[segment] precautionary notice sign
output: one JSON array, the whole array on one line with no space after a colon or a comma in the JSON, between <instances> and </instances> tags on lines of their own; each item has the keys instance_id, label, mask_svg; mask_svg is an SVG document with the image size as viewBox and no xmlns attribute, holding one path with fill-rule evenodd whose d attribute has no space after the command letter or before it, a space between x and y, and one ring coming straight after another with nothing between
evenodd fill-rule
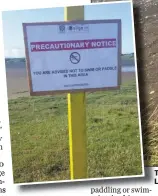
<instances>
[{"instance_id":1,"label":"precautionary notice sign","mask_svg":"<svg viewBox=\"0 0 158 196\"><path fill-rule=\"evenodd\" d=\"M30 91L31 95L50 94L55 92L88 91L103 89L119 88L120 84L121 66L121 21L119 20L80 21L68 22L36 23L24 23L23 25L27 65Z\"/></svg>"}]
</instances>

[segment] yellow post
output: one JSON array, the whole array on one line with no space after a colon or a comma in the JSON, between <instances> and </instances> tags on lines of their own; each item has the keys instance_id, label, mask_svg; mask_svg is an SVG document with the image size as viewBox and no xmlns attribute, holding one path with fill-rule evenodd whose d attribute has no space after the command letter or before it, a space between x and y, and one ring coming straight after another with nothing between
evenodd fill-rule
<instances>
[{"instance_id":1,"label":"yellow post","mask_svg":"<svg viewBox=\"0 0 158 196\"><path fill-rule=\"evenodd\" d=\"M86 134L86 116L85 97L85 93L81 92L83 93L69 93L68 96L68 115L69 135L69 140L70 160L70 175L71 179L80 179L87 178L87 150L86 141L87 143ZM84 6L75 6L71 7L66 7L64 11L64 15L66 21L77 20L84 20Z\"/></svg>"}]
</instances>

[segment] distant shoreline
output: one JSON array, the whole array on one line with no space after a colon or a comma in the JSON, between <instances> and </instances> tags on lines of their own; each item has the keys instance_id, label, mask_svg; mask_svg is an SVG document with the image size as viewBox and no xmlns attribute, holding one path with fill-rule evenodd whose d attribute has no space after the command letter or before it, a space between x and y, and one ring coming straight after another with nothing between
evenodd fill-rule
<instances>
[{"instance_id":1,"label":"distant shoreline","mask_svg":"<svg viewBox=\"0 0 158 196\"><path fill-rule=\"evenodd\" d=\"M5 60L9 60L10 58L10 60L15 59L20 59L23 60L21 59L25 60L27 58L23 57L18 57L20 58L16 57L5 57ZM121 56L128 56L132 58L134 58L134 53L123 53L125 54L121 54Z\"/></svg>"},{"instance_id":2,"label":"distant shoreline","mask_svg":"<svg viewBox=\"0 0 158 196\"><path fill-rule=\"evenodd\" d=\"M6 67L7 85L8 95L8 99L14 99L19 97L23 97L29 96L28 87L27 74L26 69L26 65L25 58L7 58L6 61ZM122 55L122 81L123 83L129 80L130 80L134 79L135 75L134 58L133 53L129 54L126 54Z\"/></svg>"},{"instance_id":3,"label":"distant shoreline","mask_svg":"<svg viewBox=\"0 0 158 196\"><path fill-rule=\"evenodd\" d=\"M8 72L6 73L7 79L7 85L8 97L9 101L11 99L15 99L19 97L25 97L29 96L28 83L27 79L27 75L26 72L23 72L19 71L17 72ZM128 81L134 80L135 78L135 72L122 72L122 84Z\"/></svg>"}]
</instances>

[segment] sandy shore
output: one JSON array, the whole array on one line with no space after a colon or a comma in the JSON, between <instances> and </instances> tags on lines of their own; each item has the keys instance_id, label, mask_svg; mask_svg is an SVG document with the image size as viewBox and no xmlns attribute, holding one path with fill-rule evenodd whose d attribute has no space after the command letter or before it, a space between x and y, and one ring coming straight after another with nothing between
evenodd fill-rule
<instances>
[{"instance_id":1,"label":"sandy shore","mask_svg":"<svg viewBox=\"0 0 158 196\"><path fill-rule=\"evenodd\" d=\"M25 69L11 69L11 68L7 70L6 75L7 79L7 83L8 99L13 99L19 97L25 96L29 96L29 91L27 78L27 74ZM131 80L135 78L135 73L133 72L123 72L122 75L122 83L127 82L125 81Z\"/></svg>"}]
</instances>

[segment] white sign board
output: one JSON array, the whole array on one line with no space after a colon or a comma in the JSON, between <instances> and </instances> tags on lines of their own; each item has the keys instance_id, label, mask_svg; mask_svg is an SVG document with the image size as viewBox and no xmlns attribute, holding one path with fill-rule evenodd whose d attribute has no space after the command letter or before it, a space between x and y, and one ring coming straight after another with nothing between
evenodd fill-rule
<instances>
[{"instance_id":1,"label":"white sign board","mask_svg":"<svg viewBox=\"0 0 158 196\"><path fill-rule=\"evenodd\" d=\"M100 89L119 88L120 84L121 66L121 20L99 20L63 22L39 23L24 23L23 25L25 45L30 91L30 95L35 95L50 94L56 92L87 91L97 90Z\"/></svg>"}]
</instances>

